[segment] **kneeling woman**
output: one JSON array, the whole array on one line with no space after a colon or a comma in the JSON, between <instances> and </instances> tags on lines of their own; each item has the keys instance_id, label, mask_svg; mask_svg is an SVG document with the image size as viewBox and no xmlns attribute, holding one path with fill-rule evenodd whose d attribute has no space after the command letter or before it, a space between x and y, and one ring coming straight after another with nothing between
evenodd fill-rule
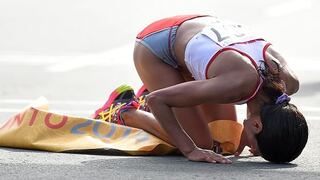
<instances>
[{"instance_id":1,"label":"kneeling woman","mask_svg":"<svg viewBox=\"0 0 320 180\"><path fill-rule=\"evenodd\" d=\"M151 24L138 34L134 52L134 61L136 69L143 83L151 93L147 95L146 102L152 113L138 110L142 107L131 101L135 99L131 88L117 89L105 105L95 113L95 118L101 118L105 112L109 112L110 106L119 103L121 107L115 114L116 121L126 125L141 128L176 146L188 160L224 163L230 163L230 160L212 151L213 143L207 123L212 121L222 119L228 119L236 121L236 114L234 104L247 104L247 118L244 122L244 128L239 147L235 155L240 154L245 146L249 146L252 153L273 162L289 162L299 156L305 146L308 136L308 129L307 124L303 116L294 105L289 103L290 98L288 96L298 91L299 81L287 64L285 60L273 46L262 38L251 33L244 26L234 23L228 22L212 16L200 15L188 15L166 18L155 22Z\"/></svg>"}]
</instances>

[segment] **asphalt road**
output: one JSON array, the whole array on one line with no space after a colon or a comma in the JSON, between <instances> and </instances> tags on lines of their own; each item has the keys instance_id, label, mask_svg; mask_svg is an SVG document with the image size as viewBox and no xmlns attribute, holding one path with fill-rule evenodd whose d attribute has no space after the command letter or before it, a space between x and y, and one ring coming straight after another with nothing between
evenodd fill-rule
<instances>
[{"instance_id":1,"label":"asphalt road","mask_svg":"<svg viewBox=\"0 0 320 180\"><path fill-rule=\"evenodd\" d=\"M130 84L137 90L141 84L132 63L132 50L135 34L150 21L159 17L189 13L206 13L215 14L250 25L264 33L267 38L281 50L300 79L301 84L300 91L292 97L292 102L298 106L306 117L310 130L309 140L302 154L290 164L282 165L268 163L259 157L248 157L248 152L244 152L244 157L238 159L230 157L234 163L230 165L225 165L189 162L185 158L177 156L145 156L141 157L56 153L8 148L0 147L0 179L165 179L320 179L320 105L320 59L317 52L320 25L314 20L320 17L319 2L312 0L289 0L281 2L273 0L267 1L255 1L251 0L239 1L191 1L187 3L180 1L153 1L153 3L143 0L133 2L119 1L112 3L101 1L58 1L54 3L47 1L33 1L29 3L19 0L5 0L0 2L0 88L0 125L35 98L42 96L47 97L53 110L60 112L82 116L87 116L100 106L113 89L123 83ZM244 105L238 108L239 120L244 118Z\"/></svg>"}]
</instances>

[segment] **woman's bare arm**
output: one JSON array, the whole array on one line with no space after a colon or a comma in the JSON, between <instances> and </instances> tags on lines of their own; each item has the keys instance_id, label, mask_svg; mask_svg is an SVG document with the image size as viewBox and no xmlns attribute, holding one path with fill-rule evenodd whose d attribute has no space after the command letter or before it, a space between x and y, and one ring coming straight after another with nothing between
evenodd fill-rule
<instances>
[{"instance_id":1,"label":"woman's bare arm","mask_svg":"<svg viewBox=\"0 0 320 180\"><path fill-rule=\"evenodd\" d=\"M248 81L239 80L239 72L232 73L229 73L223 76L213 78L208 80L200 81L193 81L180 84L156 91L152 92L147 98L147 102L154 115L164 129L173 140L175 144L185 156L191 160L200 161L209 161L207 162L215 161L223 163L228 161L228 160L212 152L208 153L208 150L199 150L193 141L183 129L175 118L173 113L170 107L181 107L192 106L208 102L215 103L231 103L237 101L247 95L248 90L246 90L247 84L243 83Z\"/></svg>"},{"instance_id":2,"label":"woman's bare arm","mask_svg":"<svg viewBox=\"0 0 320 180\"><path fill-rule=\"evenodd\" d=\"M275 50L273 46L270 46L268 49L267 53L267 57L271 59L274 59L280 63L280 67L282 67L282 71L280 73L280 77L284 82L286 86L286 93L289 95L291 95L297 92L299 88L299 82L298 78L292 70L288 65L288 64L284 58L279 52Z\"/></svg>"}]
</instances>

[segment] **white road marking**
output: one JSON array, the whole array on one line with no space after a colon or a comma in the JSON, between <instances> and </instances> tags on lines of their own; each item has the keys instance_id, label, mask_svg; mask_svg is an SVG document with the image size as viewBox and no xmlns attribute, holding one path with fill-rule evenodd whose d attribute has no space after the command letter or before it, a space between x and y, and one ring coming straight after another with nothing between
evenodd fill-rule
<instances>
[{"instance_id":1,"label":"white road marking","mask_svg":"<svg viewBox=\"0 0 320 180\"><path fill-rule=\"evenodd\" d=\"M18 65L28 66L41 65L46 65L56 63L60 61L61 59L62 58L58 56L54 56L36 55L18 55L15 54L11 55L0 55L0 62L3 63Z\"/></svg>"},{"instance_id":2,"label":"white road marking","mask_svg":"<svg viewBox=\"0 0 320 180\"><path fill-rule=\"evenodd\" d=\"M71 58L70 57L68 61L60 61L57 63L50 66L46 67L47 72L65 72L70 71L88 66L93 65L111 66L118 65L126 65L133 66L132 53L133 55L133 45L131 44L127 44L125 45L114 48L102 53L91 54L80 56L76 56Z\"/></svg>"},{"instance_id":3,"label":"white road marking","mask_svg":"<svg viewBox=\"0 0 320 180\"><path fill-rule=\"evenodd\" d=\"M121 46L120 46L101 53L92 53L80 55L69 55L59 56L37 55L0 55L0 63L4 63L22 66L28 65L26 66L34 66L43 65L47 67L43 68L48 72L66 72L85 67L93 65L102 66L107 66L124 65L133 66L133 52L134 44L126 44Z\"/></svg>"},{"instance_id":4,"label":"white road marking","mask_svg":"<svg viewBox=\"0 0 320 180\"><path fill-rule=\"evenodd\" d=\"M34 55L0 55L0 63L4 63L11 64L19 66L40 66L38 65L44 66L45 71L53 73L63 72L67 72L90 66L107 66L107 67L120 65L123 66L133 66L133 44L126 44L125 45L119 46L102 53L95 53L79 55L54 56ZM298 71L320 71L320 62L318 57L305 58L301 57L286 57L288 63L293 70Z\"/></svg>"}]
</instances>

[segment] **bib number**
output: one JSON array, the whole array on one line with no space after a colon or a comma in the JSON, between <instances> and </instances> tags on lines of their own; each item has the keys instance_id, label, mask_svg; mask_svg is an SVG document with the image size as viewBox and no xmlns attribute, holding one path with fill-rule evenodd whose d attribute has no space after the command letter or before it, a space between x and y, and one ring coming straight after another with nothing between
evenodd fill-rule
<instances>
[{"instance_id":1,"label":"bib number","mask_svg":"<svg viewBox=\"0 0 320 180\"><path fill-rule=\"evenodd\" d=\"M248 31L247 28L246 28L241 25L229 22L222 22L218 20L214 20L216 21L213 21L207 26L203 29L202 33L221 46L224 47L234 43L243 42L254 39L256 39L253 35L248 35Z\"/></svg>"}]
</instances>

